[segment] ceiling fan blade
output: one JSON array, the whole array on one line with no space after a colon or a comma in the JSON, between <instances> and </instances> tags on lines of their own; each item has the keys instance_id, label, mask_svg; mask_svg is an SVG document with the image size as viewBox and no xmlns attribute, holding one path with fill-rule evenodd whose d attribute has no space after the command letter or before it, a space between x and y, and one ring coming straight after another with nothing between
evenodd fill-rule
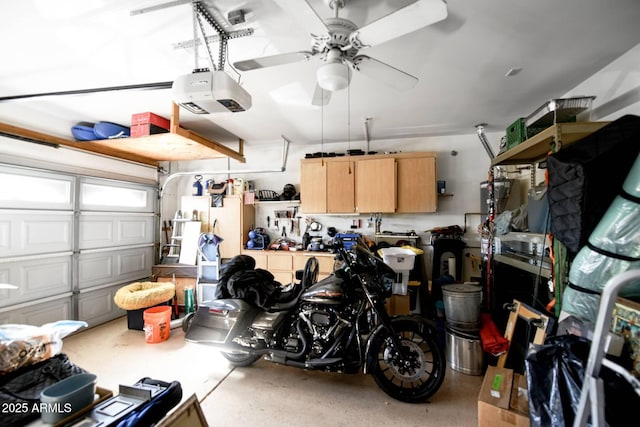
<instances>
[{"instance_id":1,"label":"ceiling fan blade","mask_svg":"<svg viewBox=\"0 0 640 427\"><path fill-rule=\"evenodd\" d=\"M350 38L351 43L357 48L374 46L404 35L445 19L448 15L446 3L442 0L419 0L388 15L369 24L353 32Z\"/></svg>"},{"instance_id":2,"label":"ceiling fan blade","mask_svg":"<svg viewBox=\"0 0 640 427\"><path fill-rule=\"evenodd\" d=\"M0 102L5 101L40 97L53 96L75 95L93 93L129 90L146 90L171 89L173 81L169 81L167 82L163 82L139 84L104 87L52 92L48 92L0 97Z\"/></svg>"},{"instance_id":3,"label":"ceiling fan blade","mask_svg":"<svg viewBox=\"0 0 640 427\"><path fill-rule=\"evenodd\" d=\"M240 61L234 63L234 67L241 71L248 71L263 68L287 64L296 62L307 61L313 56L313 52L303 51L293 52L268 56Z\"/></svg>"},{"instance_id":4,"label":"ceiling fan blade","mask_svg":"<svg viewBox=\"0 0 640 427\"><path fill-rule=\"evenodd\" d=\"M306 0L275 0L276 3L288 14L294 18L304 28L312 35L318 35L327 34L329 31L324 22Z\"/></svg>"},{"instance_id":5,"label":"ceiling fan blade","mask_svg":"<svg viewBox=\"0 0 640 427\"><path fill-rule=\"evenodd\" d=\"M312 100L312 105L319 106L327 105L331 98L331 91L325 90L320 87L318 83L316 83L314 94Z\"/></svg>"},{"instance_id":6,"label":"ceiling fan blade","mask_svg":"<svg viewBox=\"0 0 640 427\"><path fill-rule=\"evenodd\" d=\"M405 91L414 87L419 79L411 75L380 61L369 57L365 55L358 55L352 60L353 68L372 78L378 80L399 91Z\"/></svg>"}]
</instances>

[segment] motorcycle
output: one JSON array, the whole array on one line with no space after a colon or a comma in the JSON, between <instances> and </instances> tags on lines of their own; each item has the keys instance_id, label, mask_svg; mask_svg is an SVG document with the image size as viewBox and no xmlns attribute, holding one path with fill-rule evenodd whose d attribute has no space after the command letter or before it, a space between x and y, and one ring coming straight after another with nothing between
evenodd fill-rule
<instances>
[{"instance_id":1,"label":"motorcycle","mask_svg":"<svg viewBox=\"0 0 640 427\"><path fill-rule=\"evenodd\" d=\"M444 379L446 368L443 352L438 345L435 328L429 320L416 315L390 317L385 308L385 300L390 297L396 273L360 241L347 250L342 247L336 248L336 265L333 274L317 282L318 263L316 258L310 258L302 271L296 274L298 281L279 294L277 300L265 305L265 298L259 306L245 298L228 298L209 301L183 322L186 341L213 346L234 366L249 366L262 357L271 362L305 369L347 373L370 373L379 387L394 399L411 403L422 403L439 389Z\"/></svg>"}]
</instances>

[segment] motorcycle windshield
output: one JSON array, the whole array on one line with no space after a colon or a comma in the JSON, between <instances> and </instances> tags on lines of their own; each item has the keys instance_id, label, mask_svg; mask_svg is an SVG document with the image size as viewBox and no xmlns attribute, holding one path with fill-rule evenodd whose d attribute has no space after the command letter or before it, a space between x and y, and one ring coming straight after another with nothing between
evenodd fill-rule
<instances>
[{"instance_id":1,"label":"motorcycle windshield","mask_svg":"<svg viewBox=\"0 0 640 427\"><path fill-rule=\"evenodd\" d=\"M386 264L370 250L368 246L359 238L358 242L355 246L356 262L362 267L369 277L367 281L368 286L373 288L372 290L386 298L391 295L393 284L396 278L396 274L394 270Z\"/></svg>"}]
</instances>

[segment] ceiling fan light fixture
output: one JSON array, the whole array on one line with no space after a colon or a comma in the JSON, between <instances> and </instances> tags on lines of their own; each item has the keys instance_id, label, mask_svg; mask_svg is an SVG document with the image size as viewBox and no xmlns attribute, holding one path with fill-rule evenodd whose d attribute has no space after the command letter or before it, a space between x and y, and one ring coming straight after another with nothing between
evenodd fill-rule
<instances>
[{"instance_id":1,"label":"ceiling fan light fixture","mask_svg":"<svg viewBox=\"0 0 640 427\"><path fill-rule=\"evenodd\" d=\"M321 65L317 70L317 82L320 87L331 92L341 90L347 88L350 82L351 74L348 66L340 61L330 62Z\"/></svg>"}]
</instances>

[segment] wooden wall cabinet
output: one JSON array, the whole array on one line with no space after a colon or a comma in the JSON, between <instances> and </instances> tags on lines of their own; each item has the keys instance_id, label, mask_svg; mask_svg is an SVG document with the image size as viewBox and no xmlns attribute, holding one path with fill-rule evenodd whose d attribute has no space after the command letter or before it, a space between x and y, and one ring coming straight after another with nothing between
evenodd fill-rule
<instances>
[{"instance_id":1,"label":"wooden wall cabinet","mask_svg":"<svg viewBox=\"0 0 640 427\"><path fill-rule=\"evenodd\" d=\"M326 164L319 159L313 159L313 161L303 161L301 165L301 177L300 181L301 191L301 205L303 205L306 213L327 213L327 171Z\"/></svg>"},{"instance_id":2,"label":"wooden wall cabinet","mask_svg":"<svg viewBox=\"0 0 640 427\"><path fill-rule=\"evenodd\" d=\"M356 162L356 212L361 213L394 213L396 210L396 201L397 197L396 190L396 160L392 157L387 158L381 158L369 159L365 158Z\"/></svg>"},{"instance_id":3,"label":"wooden wall cabinet","mask_svg":"<svg viewBox=\"0 0 640 427\"><path fill-rule=\"evenodd\" d=\"M253 205L247 205L243 203L243 196L239 195L235 196L224 196L222 207L211 207L209 213L210 231L224 239L220 245L220 257L224 259L230 258L241 253L251 227L255 222L255 210Z\"/></svg>"},{"instance_id":4,"label":"wooden wall cabinet","mask_svg":"<svg viewBox=\"0 0 640 427\"><path fill-rule=\"evenodd\" d=\"M319 159L302 159L301 164L301 202L303 213L424 213L435 212L437 208L436 175L436 167L435 152L419 152L407 153L345 157L334 157Z\"/></svg>"},{"instance_id":5,"label":"wooden wall cabinet","mask_svg":"<svg viewBox=\"0 0 640 427\"><path fill-rule=\"evenodd\" d=\"M396 159L397 169L397 207L396 212L401 213L414 213L418 212L423 213L436 212L437 208L436 169L436 161L434 156L425 155L418 157L402 157Z\"/></svg>"},{"instance_id":6,"label":"wooden wall cabinet","mask_svg":"<svg viewBox=\"0 0 640 427\"><path fill-rule=\"evenodd\" d=\"M348 160L345 161L334 161L326 163L327 176L326 181L327 213L334 213L355 212L355 162Z\"/></svg>"}]
</instances>

